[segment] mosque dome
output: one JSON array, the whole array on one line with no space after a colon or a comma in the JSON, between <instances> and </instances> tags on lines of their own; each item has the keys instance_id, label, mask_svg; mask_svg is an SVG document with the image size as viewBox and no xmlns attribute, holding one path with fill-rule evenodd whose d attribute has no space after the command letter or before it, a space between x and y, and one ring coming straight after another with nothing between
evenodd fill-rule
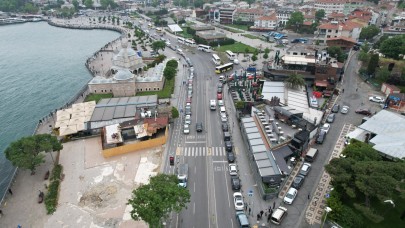
<instances>
[{"instance_id":1,"label":"mosque dome","mask_svg":"<svg viewBox=\"0 0 405 228\"><path fill-rule=\"evenodd\" d=\"M118 81L122 81L127 80L134 78L134 75L127 69L119 69L116 74L115 74L113 78Z\"/></svg>"}]
</instances>

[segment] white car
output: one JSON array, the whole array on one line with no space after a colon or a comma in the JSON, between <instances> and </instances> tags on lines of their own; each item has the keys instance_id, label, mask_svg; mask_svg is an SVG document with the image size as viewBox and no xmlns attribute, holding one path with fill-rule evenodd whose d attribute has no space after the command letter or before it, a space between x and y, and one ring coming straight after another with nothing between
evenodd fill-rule
<instances>
[{"instance_id":1,"label":"white car","mask_svg":"<svg viewBox=\"0 0 405 228\"><path fill-rule=\"evenodd\" d=\"M343 106L341 110L341 113L344 114L348 113L349 109L349 107L347 106Z\"/></svg>"},{"instance_id":2,"label":"white car","mask_svg":"<svg viewBox=\"0 0 405 228\"><path fill-rule=\"evenodd\" d=\"M165 42L167 46L172 44L169 42L171 41L167 41Z\"/></svg>"},{"instance_id":3,"label":"white car","mask_svg":"<svg viewBox=\"0 0 405 228\"><path fill-rule=\"evenodd\" d=\"M226 114L222 113L221 116L221 122L227 122L227 118Z\"/></svg>"},{"instance_id":4,"label":"white car","mask_svg":"<svg viewBox=\"0 0 405 228\"><path fill-rule=\"evenodd\" d=\"M191 115L186 115L185 120L185 124L186 124L190 125L191 123Z\"/></svg>"},{"instance_id":5,"label":"white car","mask_svg":"<svg viewBox=\"0 0 405 228\"><path fill-rule=\"evenodd\" d=\"M377 96L371 96L373 97L369 97L369 101L380 103L383 103L384 101L385 100L381 97Z\"/></svg>"},{"instance_id":6,"label":"white car","mask_svg":"<svg viewBox=\"0 0 405 228\"><path fill-rule=\"evenodd\" d=\"M231 176L236 176L238 174L237 169L237 168L236 164L229 164L229 171Z\"/></svg>"},{"instance_id":7,"label":"white car","mask_svg":"<svg viewBox=\"0 0 405 228\"><path fill-rule=\"evenodd\" d=\"M223 106L224 105L224 101L222 100L218 100L218 104L219 106Z\"/></svg>"},{"instance_id":8,"label":"white car","mask_svg":"<svg viewBox=\"0 0 405 228\"><path fill-rule=\"evenodd\" d=\"M296 197L296 196L298 192L295 188L291 187L288 191L285 197L284 198L284 203L289 204L291 205Z\"/></svg>"},{"instance_id":9,"label":"white car","mask_svg":"<svg viewBox=\"0 0 405 228\"><path fill-rule=\"evenodd\" d=\"M325 131L327 134L330 128L330 124L326 123L322 126L321 131Z\"/></svg>"},{"instance_id":10,"label":"white car","mask_svg":"<svg viewBox=\"0 0 405 228\"><path fill-rule=\"evenodd\" d=\"M236 192L233 194L234 202L235 209L236 211L240 210L244 210L244 206L243 197L241 193L240 192Z\"/></svg>"},{"instance_id":11,"label":"white car","mask_svg":"<svg viewBox=\"0 0 405 228\"><path fill-rule=\"evenodd\" d=\"M189 134L190 133L190 129L189 124L184 124L183 134L184 133L185 134Z\"/></svg>"}]
</instances>

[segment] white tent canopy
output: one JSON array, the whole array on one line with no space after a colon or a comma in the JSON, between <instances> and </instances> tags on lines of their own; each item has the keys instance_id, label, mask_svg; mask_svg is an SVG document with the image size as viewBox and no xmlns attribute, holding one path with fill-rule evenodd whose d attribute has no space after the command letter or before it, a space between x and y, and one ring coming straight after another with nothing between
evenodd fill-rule
<instances>
[{"instance_id":1,"label":"white tent canopy","mask_svg":"<svg viewBox=\"0 0 405 228\"><path fill-rule=\"evenodd\" d=\"M69 135L77 133L77 126L75 125L70 125L66 127L61 127L59 131L59 135L62 136Z\"/></svg>"}]
</instances>

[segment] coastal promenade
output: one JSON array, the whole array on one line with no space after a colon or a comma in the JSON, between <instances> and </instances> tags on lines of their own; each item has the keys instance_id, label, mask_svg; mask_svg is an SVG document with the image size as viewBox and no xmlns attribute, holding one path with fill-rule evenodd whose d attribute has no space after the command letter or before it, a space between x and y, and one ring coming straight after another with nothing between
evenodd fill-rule
<instances>
[{"instance_id":1,"label":"coastal promenade","mask_svg":"<svg viewBox=\"0 0 405 228\"><path fill-rule=\"evenodd\" d=\"M31 227L35 228L46 227L44 224L51 218L51 215L47 215L44 204L38 204L37 202L39 191L46 192L47 181L44 181L44 176L46 172L52 170L53 159L57 158L54 152L52 157L48 155L46 157L46 162L37 168L35 175L30 175L30 171L19 169L10 186L12 194L8 193L5 197L0 206L0 210L2 210L2 215L0 215L0 227L17 227L18 224L24 227ZM93 77L107 72L111 65L111 59L114 51L118 51L121 46L122 37L127 37L128 29L116 25L106 24L90 23L90 20L85 18L76 18L70 20L52 19L48 22L50 25L64 28L77 29L104 29L113 30L121 33L120 37L108 43L98 51L92 54L92 56L84 63ZM77 93L76 95L67 101L65 105L51 112L38 121L34 134L40 134L51 133L56 120L56 111L60 109L69 108L72 104L83 102L85 97L89 93L87 83Z\"/></svg>"}]
</instances>

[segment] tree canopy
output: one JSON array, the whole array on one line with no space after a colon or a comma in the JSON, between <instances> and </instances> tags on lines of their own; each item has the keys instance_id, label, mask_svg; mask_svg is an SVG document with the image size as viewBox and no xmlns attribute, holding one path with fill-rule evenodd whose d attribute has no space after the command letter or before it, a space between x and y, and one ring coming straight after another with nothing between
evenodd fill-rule
<instances>
[{"instance_id":1,"label":"tree canopy","mask_svg":"<svg viewBox=\"0 0 405 228\"><path fill-rule=\"evenodd\" d=\"M174 78L176 74L176 69L172 67L168 66L166 66L163 72L164 77L168 80L170 80Z\"/></svg>"},{"instance_id":2,"label":"tree canopy","mask_svg":"<svg viewBox=\"0 0 405 228\"><path fill-rule=\"evenodd\" d=\"M131 199L128 200L128 204L132 206L131 217L135 220L142 220L149 224L150 227L162 227L162 221L167 218L171 211L179 212L186 207L186 204L190 202L190 194L188 189L178 186L178 181L176 175L159 174L158 175L150 178L149 184L143 185L133 191Z\"/></svg>"},{"instance_id":3,"label":"tree canopy","mask_svg":"<svg viewBox=\"0 0 405 228\"><path fill-rule=\"evenodd\" d=\"M369 40L375 36L380 32L380 29L375 25L369 25L369 26L362 28L361 32L359 36L360 39L364 39Z\"/></svg>"},{"instance_id":4,"label":"tree canopy","mask_svg":"<svg viewBox=\"0 0 405 228\"><path fill-rule=\"evenodd\" d=\"M93 0L85 0L84 3L84 4L86 7L87 8L92 8L94 3Z\"/></svg>"},{"instance_id":5,"label":"tree canopy","mask_svg":"<svg viewBox=\"0 0 405 228\"><path fill-rule=\"evenodd\" d=\"M340 62L344 62L345 59L345 55L340 47L336 46L331 46L327 48L327 51L330 57L337 58L338 61Z\"/></svg>"},{"instance_id":6,"label":"tree canopy","mask_svg":"<svg viewBox=\"0 0 405 228\"><path fill-rule=\"evenodd\" d=\"M34 175L36 167L45 162L45 155L40 152L45 152L60 151L63 147L56 137L49 134L40 134L22 138L17 141L11 143L5 151L6 158L11 161L13 165L25 169L29 169Z\"/></svg>"},{"instance_id":7,"label":"tree canopy","mask_svg":"<svg viewBox=\"0 0 405 228\"><path fill-rule=\"evenodd\" d=\"M379 55L377 54L372 54L369 61L367 68L367 72L369 75L373 75L375 72L379 62Z\"/></svg>"},{"instance_id":8,"label":"tree canopy","mask_svg":"<svg viewBox=\"0 0 405 228\"><path fill-rule=\"evenodd\" d=\"M390 58L399 59L401 54L404 55L405 53L405 35L399 35L391 38L389 38L382 42L380 46L380 52Z\"/></svg>"},{"instance_id":9,"label":"tree canopy","mask_svg":"<svg viewBox=\"0 0 405 228\"><path fill-rule=\"evenodd\" d=\"M294 89L298 89L300 87L305 85L305 81L301 74L293 73L289 75L289 76L286 80L287 85L291 88Z\"/></svg>"},{"instance_id":10,"label":"tree canopy","mask_svg":"<svg viewBox=\"0 0 405 228\"><path fill-rule=\"evenodd\" d=\"M302 25L304 21L304 17L302 12L296 11L298 12L293 12L290 17L290 18L287 22L287 26L290 27L295 27L297 31L298 29L301 25Z\"/></svg>"},{"instance_id":11,"label":"tree canopy","mask_svg":"<svg viewBox=\"0 0 405 228\"><path fill-rule=\"evenodd\" d=\"M159 50L164 50L166 46L166 45L165 41L157 41L153 42L151 46L154 51L157 52Z\"/></svg>"},{"instance_id":12,"label":"tree canopy","mask_svg":"<svg viewBox=\"0 0 405 228\"><path fill-rule=\"evenodd\" d=\"M322 20L325 16L325 11L322 9L318 10L317 10L315 14L315 17L317 21L318 21Z\"/></svg>"}]
</instances>

